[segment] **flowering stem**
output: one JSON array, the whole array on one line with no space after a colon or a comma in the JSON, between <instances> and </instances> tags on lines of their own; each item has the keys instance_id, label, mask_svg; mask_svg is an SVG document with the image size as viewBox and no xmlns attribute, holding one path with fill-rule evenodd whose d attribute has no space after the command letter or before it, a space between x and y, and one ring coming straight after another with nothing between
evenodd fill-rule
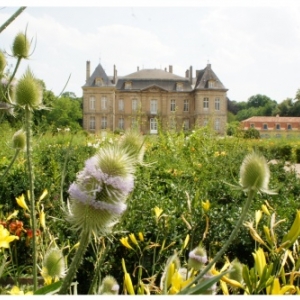
<instances>
[{"instance_id":1,"label":"flowering stem","mask_svg":"<svg viewBox=\"0 0 300 300\"><path fill-rule=\"evenodd\" d=\"M79 244L77 251L68 270L67 274L63 281L62 285L59 291L58 290L58 294L65 295L67 294L68 290L72 283L72 281L75 276L77 270L82 260L87 248L90 241L90 231L84 229L81 233Z\"/></svg>"},{"instance_id":2,"label":"flowering stem","mask_svg":"<svg viewBox=\"0 0 300 300\"><path fill-rule=\"evenodd\" d=\"M230 236L226 242L223 246L215 256L213 260L195 277L193 281L188 284L185 288L181 290L178 294L189 294L188 288L191 286L205 275L212 267L222 256L230 245L236 236L247 215L250 205L257 191L255 190L250 190L248 193L248 197L242 211L240 218L236 224L236 225Z\"/></svg>"},{"instance_id":3,"label":"flowering stem","mask_svg":"<svg viewBox=\"0 0 300 300\"><path fill-rule=\"evenodd\" d=\"M10 169L15 161L20 151L20 149L17 149L14 156L9 165L2 176L0 178L0 183L2 179L3 179Z\"/></svg>"},{"instance_id":4,"label":"flowering stem","mask_svg":"<svg viewBox=\"0 0 300 300\"><path fill-rule=\"evenodd\" d=\"M25 110L25 119L26 141L26 149L28 170L29 184L30 209L31 223L33 235L32 236L33 261L33 283L34 287L33 288L35 292L37 288L37 262L36 239L36 225L35 208L34 185L34 181L33 166L31 154L32 150L31 143L31 119L32 115L30 110L26 105Z\"/></svg>"}]
</instances>

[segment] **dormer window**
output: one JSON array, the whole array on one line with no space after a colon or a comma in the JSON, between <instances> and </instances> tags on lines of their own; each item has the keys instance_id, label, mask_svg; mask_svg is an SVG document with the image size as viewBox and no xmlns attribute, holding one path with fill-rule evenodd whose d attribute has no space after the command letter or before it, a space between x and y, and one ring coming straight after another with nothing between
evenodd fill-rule
<instances>
[{"instance_id":1,"label":"dormer window","mask_svg":"<svg viewBox=\"0 0 300 300\"><path fill-rule=\"evenodd\" d=\"M96 86L103 86L103 82L102 78L98 77L97 77L95 81Z\"/></svg>"},{"instance_id":2,"label":"dormer window","mask_svg":"<svg viewBox=\"0 0 300 300\"><path fill-rule=\"evenodd\" d=\"M125 89L131 89L132 87L132 82L128 81L126 82L125 83Z\"/></svg>"},{"instance_id":3,"label":"dormer window","mask_svg":"<svg viewBox=\"0 0 300 300\"><path fill-rule=\"evenodd\" d=\"M276 124L276 130L280 130L280 124Z\"/></svg>"},{"instance_id":4,"label":"dormer window","mask_svg":"<svg viewBox=\"0 0 300 300\"><path fill-rule=\"evenodd\" d=\"M176 90L179 91L183 91L183 83L179 82L176 84Z\"/></svg>"},{"instance_id":5,"label":"dormer window","mask_svg":"<svg viewBox=\"0 0 300 300\"><path fill-rule=\"evenodd\" d=\"M215 86L215 81L213 80L209 80L208 83L208 87L210 88L214 88Z\"/></svg>"}]
</instances>

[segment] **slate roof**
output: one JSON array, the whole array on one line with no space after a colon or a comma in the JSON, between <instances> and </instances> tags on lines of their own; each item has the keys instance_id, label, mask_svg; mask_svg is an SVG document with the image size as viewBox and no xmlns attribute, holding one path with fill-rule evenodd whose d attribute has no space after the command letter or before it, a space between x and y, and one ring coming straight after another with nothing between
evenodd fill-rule
<instances>
[{"instance_id":1,"label":"slate roof","mask_svg":"<svg viewBox=\"0 0 300 300\"><path fill-rule=\"evenodd\" d=\"M109 78L105 72L103 68L100 63L98 65L92 74L83 87L92 86L96 86L95 82L96 78L102 78L104 86L114 86Z\"/></svg>"},{"instance_id":2,"label":"slate roof","mask_svg":"<svg viewBox=\"0 0 300 300\"><path fill-rule=\"evenodd\" d=\"M209 80L214 80L215 82L215 86L209 89L224 89L228 90L226 88L216 75L211 68L211 64L207 64L206 68L202 70L200 70L196 79L195 88L196 89L205 89L209 88L208 83Z\"/></svg>"},{"instance_id":3,"label":"slate roof","mask_svg":"<svg viewBox=\"0 0 300 300\"><path fill-rule=\"evenodd\" d=\"M87 81L83 87L91 87L96 86L95 78L102 78L104 86L116 86L117 90L135 91L139 91L144 90L151 87L157 87L163 90L168 91L177 91L177 84L179 81L183 85L182 92L189 92L195 89L218 89L227 90L220 80L218 78L211 68L211 64L208 64L205 69L199 71L197 78L193 78L193 83L191 84L188 78L179 76L169 72L165 70L157 69L144 69L130 74L125 76L118 76L116 85L112 83L112 76L107 76L103 68L100 63L99 63L95 70ZM208 80L214 80L215 84L213 88L208 87ZM125 89L125 82L129 81L131 82L131 89Z\"/></svg>"},{"instance_id":4,"label":"slate roof","mask_svg":"<svg viewBox=\"0 0 300 300\"><path fill-rule=\"evenodd\" d=\"M177 84L178 82L182 83L183 87L182 91L192 91L192 88L188 78L182 77L166 71L158 69L144 69L120 78L119 77L116 87L119 90L125 90L125 82L130 81L132 85L130 90L144 90L151 87L158 87L166 91L176 91Z\"/></svg>"},{"instance_id":5,"label":"slate roof","mask_svg":"<svg viewBox=\"0 0 300 300\"><path fill-rule=\"evenodd\" d=\"M254 116L240 122L255 122L260 123L258 122L265 123L274 123L278 122L283 123L300 123L300 117L289 117L271 116Z\"/></svg>"}]
</instances>

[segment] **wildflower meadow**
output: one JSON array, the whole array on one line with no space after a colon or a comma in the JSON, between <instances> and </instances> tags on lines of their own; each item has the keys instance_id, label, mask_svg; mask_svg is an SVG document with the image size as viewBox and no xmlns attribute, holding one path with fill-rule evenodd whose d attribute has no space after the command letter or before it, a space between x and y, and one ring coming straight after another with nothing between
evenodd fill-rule
<instances>
[{"instance_id":1,"label":"wildflower meadow","mask_svg":"<svg viewBox=\"0 0 300 300\"><path fill-rule=\"evenodd\" d=\"M251 295L300 295L299 282L300 189L299 174L291 167L300 161L300 143L296 140L267 140L220 136L208 126L189 131L171 132L159 130L157 135L143 135L136 129L116 133L110 132L89 133L69 130L56 132L33 130L33 115L48 109L44 104L40 82L29 67L16 81L15 75L20 63L31 55L31 45L25 31L16 34L12 41L12 56L17 60L13 72L7 72L5 55L0 51L0 133L0 294L5 295ZM22 119L22 128L16 128L3 119L5 115Z\"/></svg>"}]
</instances>

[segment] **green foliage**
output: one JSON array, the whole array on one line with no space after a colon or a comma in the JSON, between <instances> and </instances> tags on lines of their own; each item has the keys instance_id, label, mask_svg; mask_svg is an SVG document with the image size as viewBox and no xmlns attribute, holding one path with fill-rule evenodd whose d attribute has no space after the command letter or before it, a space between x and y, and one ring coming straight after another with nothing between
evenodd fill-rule
<instances>
[{"instance_id":1,"label":"green foliage","mask_svg":"<svg viewBox=\"0 0 300 300\"><path fill-rule=\"evenodd\" d=\"M247 139L258 139L260 138L260 134L258 130L254 128L249 128L249 129L244 131L244 138Z\"/></svg>"}]
</instances>

